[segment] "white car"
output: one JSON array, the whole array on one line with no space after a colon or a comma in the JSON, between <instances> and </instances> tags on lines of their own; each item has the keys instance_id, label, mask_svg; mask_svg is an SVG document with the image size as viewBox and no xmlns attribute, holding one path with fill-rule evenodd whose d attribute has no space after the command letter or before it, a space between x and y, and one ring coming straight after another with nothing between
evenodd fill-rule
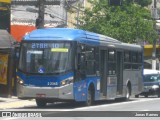
<instances>
[{"instance_id":1,"label":"white car","mask_svg":"<svg viewBox=\"0 0 160 120\"><path fill-rule=\"evenodd\" d=\"M143 95L146 97L148 97L150 95L158 95L156 96L160 97L160 71L156 70L146 69L144 69L144 75L143 79L144 87L144 91L140 94Z\"/></svg>"}]
</instances>

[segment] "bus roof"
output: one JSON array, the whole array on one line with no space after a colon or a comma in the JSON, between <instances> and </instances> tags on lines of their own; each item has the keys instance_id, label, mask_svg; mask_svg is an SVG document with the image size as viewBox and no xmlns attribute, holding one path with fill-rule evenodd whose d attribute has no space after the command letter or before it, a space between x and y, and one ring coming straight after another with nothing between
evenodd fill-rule
<instances>
[{"instance_id":1,"label":"bus roof","mask_svg":"<svg viewBox=\"0 0 160 120\"><path fill-rule=\"evenodd\" d=\"M129 44L121 42L113 38L99 34L87 31L81 30L81 29L63 28L45 28L43 29L38 29L33 31L24 37L23 41L32 41L51 40L57 40L62 41L60 40L73 41L77 41L81 43L88 44L97 45L113 47L116 47L124 49L124 48L128 49L132 49L132 46L136 51L141 49L142 48L138 45Z\"/></svg>"}]
</instances>

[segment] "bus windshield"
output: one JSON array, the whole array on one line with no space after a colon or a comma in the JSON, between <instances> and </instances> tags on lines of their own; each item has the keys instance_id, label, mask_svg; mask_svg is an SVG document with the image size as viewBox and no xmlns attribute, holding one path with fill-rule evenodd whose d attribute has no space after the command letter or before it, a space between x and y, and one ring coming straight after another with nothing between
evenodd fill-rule
<instances>
[{"instance_id":1,"label":"bus windshield","mask_svg":"<svg viewBox=\"0 0 160 120\"><path fill-rule=\"evenodd\" d=\"M160 75L158 74L148 74L144 76L144 82L160 82Z\"/></svg>"},{"instance_id":2,"label":"bus windshield","mask_svg":"<svg viewBox=\"0 0 160 120\"><path fill-rule=\"evenodd\" d=\"M22 43L20 53L19 67L18 65L19 70L29 73L42 73L40 74L47 73L59 73L67 71L72 69L71 60L72 62L72 56L71 43L68 42L62 43L63 42L57 43L49 42L51 43L45 43L29 42L27 43Z\"/></svg>"}]
</instances>

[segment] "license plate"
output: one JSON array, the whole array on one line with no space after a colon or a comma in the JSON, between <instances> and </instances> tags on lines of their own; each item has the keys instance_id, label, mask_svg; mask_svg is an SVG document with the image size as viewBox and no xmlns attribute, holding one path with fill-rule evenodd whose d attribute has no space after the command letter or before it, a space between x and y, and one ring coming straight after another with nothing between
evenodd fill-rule
<instances>
[{"instance_id":1,"label":"license plate","mask_svg":"<svg viewBox=\"0 0 160 120\"><path fill-rule=\"evenodd\" d=\"M36 94L36 97L41 98L47 97L46 96L46 94Z\"/></svg>"}]
</instances>

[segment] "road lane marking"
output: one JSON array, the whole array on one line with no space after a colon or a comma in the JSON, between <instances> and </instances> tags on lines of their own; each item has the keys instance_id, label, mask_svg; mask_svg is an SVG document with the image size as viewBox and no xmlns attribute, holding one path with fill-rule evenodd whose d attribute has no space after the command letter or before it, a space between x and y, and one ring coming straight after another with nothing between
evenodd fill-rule
<instances>
[{"instance_id":1,"label":"road lane marking","mask_svg":"<svg viewBox=\"0 0 160 120\"><path fill-rule=\"evenodd\" d=\"M151 111L147 109L143 110L139 110L142 111Z\"/></svg>"}]
</instances>

